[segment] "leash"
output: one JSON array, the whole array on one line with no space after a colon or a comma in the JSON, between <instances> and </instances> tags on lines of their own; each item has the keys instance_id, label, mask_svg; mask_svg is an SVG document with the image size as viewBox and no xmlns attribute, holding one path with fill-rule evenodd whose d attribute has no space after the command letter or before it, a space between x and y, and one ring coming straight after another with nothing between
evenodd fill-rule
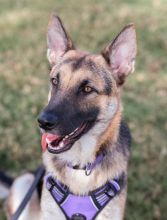
<instances>
[{"instance_id":1,"label":"leash","mask_svg":"<svg viewBox=\"0 0 167 220\"><path fill-rule=\"evenodd\" d=\"M45 173L45 169L43 165L41 165L41 167L40 165L36 171L35 179L34 180L32 184L24 198L16 211L13 215L10 220L18 220L19 217L23 211L30 199L37 186L39 182L43 177Z\"/></svg>"}]
</instances>

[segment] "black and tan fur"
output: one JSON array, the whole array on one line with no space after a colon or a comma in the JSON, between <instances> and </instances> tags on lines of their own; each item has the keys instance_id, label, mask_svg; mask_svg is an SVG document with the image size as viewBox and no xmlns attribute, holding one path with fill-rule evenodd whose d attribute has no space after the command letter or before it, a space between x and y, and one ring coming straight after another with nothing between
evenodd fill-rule
<instances>
[{"instance_id":1,"label":"black and tan fur","mask_svg":"<svg viewBox=\"0 0 167 220\"><path fill-rule=\"evenodd\" d=\"M43 153L43 160L48 172L52 172L55 177L70 188L74 194L83 195L105 184L109 179L117 177L124 171L126 180L129 155L130 136L129 131L126 125L122 120L121 86L124 82L127 75L134 70L134 66L136 54L136 38L134 24L127 25L114 40L103 50L101 54L96 55L76 49L67 34L60 20L57 16L52 16L48 28L48 51L47 55L51 66L50 78L51 82L50 90L48 100L48 104L44 109L39 117L42 131L49 132L61 135L67 135L80 125L83 121L88 120L93 121L91 128L75 142L69 150L58 154L52 154L47 151ZM55 220L65 220L64 214L63 214L47 190L43 187L40 206L37 193L34 194L25 212L20 219L26 220L30 219ZM97 220L123 220L127 191L127 187L125 187L118 196L113 199L102 211L97 217ZM16 208L16 203L21 200L21 193L19 194L23 190L25 182L29 185L32 182L33 176L28 174L23 177L19 177L13 185L11 191L7 204L7 209L10 210L10 216ZM88 163L94 161L99 151L103 150L108 153L105 158L93 171L90 176L86 176L83 170L69 168L66 164L70 162L73 166L83 167ZM54 127L42 122L42 117L48 117ZM53 83L56 78L56 85ZM52 120L57 122L52 123Z\"/></svg>"}]
</instances>

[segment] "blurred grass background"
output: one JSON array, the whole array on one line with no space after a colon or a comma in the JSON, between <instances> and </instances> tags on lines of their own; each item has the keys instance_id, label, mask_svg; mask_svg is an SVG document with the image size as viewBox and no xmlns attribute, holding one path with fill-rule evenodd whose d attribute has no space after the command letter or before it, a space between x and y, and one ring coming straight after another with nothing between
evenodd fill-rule
<instances>
[{"instance_id":1,"label":"blurred grass background","mask_svg":"<svg viewBox=\"0 0 167 220\"><path fill-rule=\"evenodd\" d=\"M76 1L78 0L49 0L45 1L37 0L0 0L0 104L0 168L15 176L22 173L28 169L33 170L41 163L40 136L37 126L36 119L39 112L47 101L48 83L48 66L46 58L46 33L47 25L50 13L54 11L62 18L66 27L73 39L80 48L84 50L89 50L93 52L99 52L121 29L125 25L130 22L134 22L137 30L138 44L138 55L137 59L136 72L128 78L123 92L124 112L124 117L128 122L132 132L133 138L132 155L129 168L129 187L126 214L126 220L167 220L167 145L166 141L167 131L167 53L167 0L93 0ZM0 220L5 220L1 201L0 210Z\"/></svg>"}]
</instances>

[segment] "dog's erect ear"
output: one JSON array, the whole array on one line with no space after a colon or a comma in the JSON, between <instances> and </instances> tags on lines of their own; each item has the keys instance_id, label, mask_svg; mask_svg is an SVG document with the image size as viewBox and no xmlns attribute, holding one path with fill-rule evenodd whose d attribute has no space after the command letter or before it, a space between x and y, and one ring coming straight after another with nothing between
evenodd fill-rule
<instances>
[{"instance_id":1,"label":"dog's erect ear","mask_svg":"<svg viewBox=\"0 0 167 220\"><path fill-rule=\"evenodd\" d=\"M49 61L51 65L55 65L64 54L69 50L74 49L73 43L67 34L59 17L55 15L52 15L48 26L47 39L47 43L48 47L47 56Z\"/></svg>"},{"instance_id":2,"label":"dog's erect ear","mask_svg":"<svg viewBox=\"0 0 167 220\"><path fill-rule=\"evenodd\" d=\"M105 59L108 63L113 73L118 85L119 85L123 84L126 77L129 73L134 71L135 59L137 51L136 36L135 28L133 24L130 24L124 28L112 42L112 43L107 46L102 52L102 54Z\"/></svg>"}]
</instances>

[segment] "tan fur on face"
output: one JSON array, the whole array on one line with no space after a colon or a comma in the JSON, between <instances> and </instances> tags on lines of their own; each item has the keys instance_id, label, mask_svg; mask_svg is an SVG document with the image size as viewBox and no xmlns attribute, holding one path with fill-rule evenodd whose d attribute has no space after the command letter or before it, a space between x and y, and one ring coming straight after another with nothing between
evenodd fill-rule
<instances>
[{"instance_id":1,"label":"tan fur on face","mask_svg":"<svg viewBox=\"0 0 167 220\"><path fill-rule=\"evenodd\" d=\"M111 74L108 69L106 63L101 55L93 55L86 53L85 53L78 51L74 51L72 50L67 53L63 58L60 63L59 63L53 67L50 73L50 77L55 77L59 72L61 79L61 85L62 95L66 95L69 94L70 89L75 87L77 83L81 82L85 79L90 78L92 82L93 85L96 85L99 90L100 93L103 93L104 87L104 81L103 77L97 74L93 73L92 72L87 66L83 64L82 67L77 70L73 70L73 65L80 59L84 58L84 61L88 63L91 62L96 64L97 66L102 67L107 71L109 76L112 80ZM114 95L115 91L115 87L112 92Z\"/></svg>"},{"instance_id":2,"label":"tan fur on face","mask_svg":"<svg viewBox=\"0 0 167 220\"><path fill-rule=\"evenodd\" d=\"M116 83L104 59L101 55L93 55L86 53L72 50L66 53L61 62L56 65L52 70L50 74L51 77L55 77L58 73L60 77L59 95L53 94L51 95L56 96L56 100L63 100L64 97L70 99L71 91L85 79L90 79L91 83L90 85L95 86L98 90L99 94L94 93L85 98L80 100L78 104L79 104L81 109L88 109L91 107L100 107L100 113L97 119L96 125L86 134L77 141L70 150L59 155L57 157L65 162L67 161L72 163L73 165L80 164L80 166L83 166L89 162L92 162L95 158L98 151L101 145L105 142L109 134L111 137L111 130L113 130L112 138L114 143L117 137L118 132L119 128L119 123L121 115L121 106L119 94L119 90L116 85ZM105 95L105 88L106 84L105 79L106 77L108 81L111 81L112 90L110 95ZM81 65L80 68L76 68L77 62ZM55 156L54 155L50 155L51 158ZM116 113L117 117L113 117ZM112 123L112 118L115 120ZM86 149L85 145L87 145L87 151Z\"/></svg>"}]
</instances>

